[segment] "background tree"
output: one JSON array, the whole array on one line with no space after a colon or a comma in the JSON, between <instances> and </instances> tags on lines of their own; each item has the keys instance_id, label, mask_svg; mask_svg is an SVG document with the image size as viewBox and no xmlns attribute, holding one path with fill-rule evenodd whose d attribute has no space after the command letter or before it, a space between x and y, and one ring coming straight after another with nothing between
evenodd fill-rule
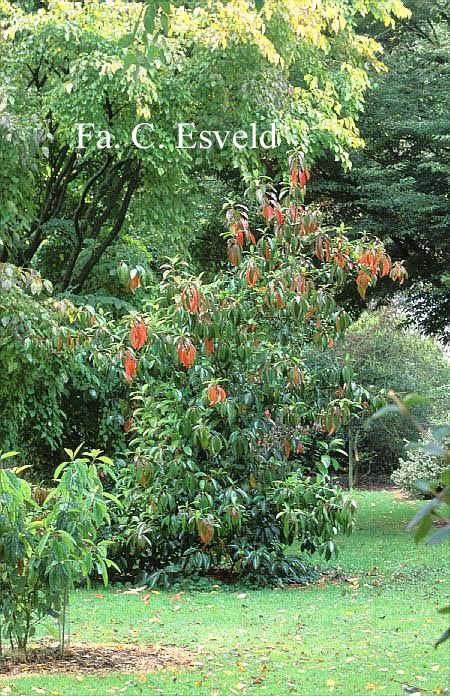
<instances>
[{"instance_id":1,"label":"background tree","mask_svg":"<svg viewBox=\"0 0 450 696\"><path fill-rule=\"evenodd\" d=\"M393 256L405 259L409 276L406 306L415 320L428 331L437 332L448 339L446 327L450 309L448 252L449 236L448 188L449 162L446 144L448 137L448 97L444 86L448 73L449 51L449 16L444 3L410 0L404 4L411 10L411 17L401 18L393 28L365 19L359 28L384 46L383 60L389 70L373 79L372 90L368 92L361 127L365 148L352 155L353 167L348 174L328 159L318 165L318 182L312 194L330 205L330 211L338 209L340 216L357 230L365 230L380 236ZM392 289L384 287L377 292L392 294ZM359 301L352 295L353 305L360 305Z\"/></svg>"},{"instance_id":2,"label":"background tree","mask_svg":"<svg viewBox=\"0 0 450 696\"><path fill-rule=\"evenodd\" d=\"M374 394L394 389L402 398L412 393L420 394L425 398L412 406L413 413L421 422L429 426L438 423L447 409L450 372L448 360L442 353L440 345L432 338L423 336L409 324L407 317L387 306L374 311L366 311L349 328L344 339L327 357L333 362L346 358L347 364L353 369L356 379ZM365 422L369 413L365 412L365 417L355 424L354 431L358 432L357 449L361 461L360 470L373 476L387 474L397 467L400 458L405 457L405 443L407 439L413 440L419 436L407 420L394 413L390 413L383 419L370 420L370 424ZM327 355L318 356L314 354L312 359L326 361Z\"/></svg>"},{"instance_id":3,"label":"background tree","mask_svg":"<svg viewBox=\"0 0 450 696\"><path fill-rule=\"evenodd\" d=\"M8 252L14 263L36 264L43 246L52 247L55 236L67 238L59 269L53 269L58 289L82 291L105 251L127 231L131 203L139 196L139 206L172 211L158 217L160 229L169 227L180 235L184 225L192 226L196 214L187 215L179 200L188 198L192 184L206 176L228 177L239 172L247 180L262 173L279 174L288 148L302 144L311 160L331 149L336 159L348 163L350 149L361 144L355 122L368 81L367 65L380 69L375 42L356 32L357 9L345 2L325 2L318 8L315 3L266 3L260 11L251 3L236 0L223 6L198 5L195 9L172 7L169 27L163 10L150 22L140 23L143 5L119 1L112 4L90 2L80 6L56 0L37 11L27 12L28 6L2 1L0 17L4 39L1 49L2 77L15 118L29 116L44 135L34 163L33 192L26 207L33 212L29 228L21 227L19 243ZM176 150L176 123L193 121L206 129L236 130L256 120L262 130L275 121L283 143L274 153L226 148L199 156L198 151ZM111 130L119 147L99 151L94 140L81 154L76 148L77 133L74 123L93 122L98 130ZM153 121L155 146L146 151L128 147L132 127L143 121ZM406 12L398 0L387 3L360 3L359 11L369 11L389 24L393 12L401 16Z\"/></svg>"}]
</instances>

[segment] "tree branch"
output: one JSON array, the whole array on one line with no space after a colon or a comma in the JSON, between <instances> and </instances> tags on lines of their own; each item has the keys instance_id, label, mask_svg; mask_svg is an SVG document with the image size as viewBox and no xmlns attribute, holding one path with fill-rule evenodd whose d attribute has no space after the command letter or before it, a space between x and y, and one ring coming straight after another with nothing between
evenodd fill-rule
<instances>
[{"instance_id":1,"label":"tree branch","mask_svg":"<svg viewBox=\"0 0 450 696\"><path fill-rule=\"evenodd\" d=\"M121 229L125 219L131 199L139 183L139 169L130 180L117 217L115 222L110 232L96 248L89 259L84 266L79 275L75 283L76 290L80 291L83 285L93 268L98 262L105 251L117 237Z\"/></svg>"}]
</instances>

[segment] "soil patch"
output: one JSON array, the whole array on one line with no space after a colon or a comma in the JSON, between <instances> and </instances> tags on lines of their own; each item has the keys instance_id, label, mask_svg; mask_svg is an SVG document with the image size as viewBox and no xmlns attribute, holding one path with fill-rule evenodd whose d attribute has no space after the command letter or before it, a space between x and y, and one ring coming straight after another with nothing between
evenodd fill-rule
<instances>
[{"instance_id":1,"label":"soil patch","mask_svg":"<svg viewBox=\"0 0 450 696\"><path fill-rule=\"evenodd\" d=\"M82 642L72 645L67 651L66 656L61 659L56 648L48 646L29 649L26 662L21 655L8 654L0 659L0 676L49 674L59 672L94 673L100 671L142 672L158 671L162 669L189 668L194 655L187 650L177 646L153 644L152 645L124 644L111 645Z\"/></svg>"}]
</instances>

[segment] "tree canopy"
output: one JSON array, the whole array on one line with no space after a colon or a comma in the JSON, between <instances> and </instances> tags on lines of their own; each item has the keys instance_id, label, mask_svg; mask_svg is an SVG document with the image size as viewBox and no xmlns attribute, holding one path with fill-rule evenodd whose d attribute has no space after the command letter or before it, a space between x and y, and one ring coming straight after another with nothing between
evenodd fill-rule
<instances>
[{"instance_id":1,"label":"tree canopy","mask_svg":"<svg viewBox=\"0 0 450 696\"><path fill-rule=\"evenodd\" d=\"M406 16L401 2L266 2L261 10L246 1L170 7L170 24L164 32L147 33L148 23L141 24L142 4L124 2L75 4L59 0L37 7L1 0L0 13L2 32L1 61L3 125L0 136L9 142L12 122L16 147L4 149L2 176L9 180L8 201L1 218L2 256L20 264L39 266L49 255L60 260L48 269L59 290L82 290L105 252L125 238L130 225L130 210L139 211L141 229L134 236L148 241L155 234L166 241L169 235L175 247L185 248L185 233L197 224L195 206L187 205L194 194L193 181L212 176L229 182L238 175L248 180L267 173L280 178L287 151L301 145L310 161L328 152L348 167L350 150L363 144L355 122L368 84L368 68L381 69L376 41L357 31L357 17L368 12L389 26L394 15ZM256 121L263 130L275 121L281 142L275 151L225 149L211 153L176 148L176 125L181 122L192 122L205 129L235 130ZM94 123L96 131L109 130L115 139L112 148L97 149L96 138L88 139L86 150L77 150L77 123ZM131 129L140 122L153 122L155 146L145 150L129 146ZM154 19L156 30L165 22L162 10Z\"/></svg>"}]
</instances>

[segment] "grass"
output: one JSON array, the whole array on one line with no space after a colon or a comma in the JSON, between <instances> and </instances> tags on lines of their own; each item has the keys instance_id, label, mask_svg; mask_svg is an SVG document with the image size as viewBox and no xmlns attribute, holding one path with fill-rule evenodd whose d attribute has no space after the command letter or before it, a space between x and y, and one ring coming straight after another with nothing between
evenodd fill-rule
<instances>
[{"instance_id":1,"label":"grass","mask_svg":"<svg viewBox=\"0 0 450 696\"><path fill-rule=\"evenodd\" d=\"M50 694L57 696L124 693L131 694L197 695L250 694L318 696L365 694L402 695L401 681L419 686L427 692L441 694L446 684L447 645L435 651L431 645L445 627L446 617L436 613L437 608L445 603L448 578L444 547L416 546L404 527L418 503L396 499L390 491L358 494L360 509L356 533L344 540L338 564L346 579L295 590L223 591L186 593L172 600L173 593L151 593L149 601L144 603L141 595L126 595L118 589L76 591L71 601L72 639L109 643L146 642L184 646L196 653L193 667L182 671L163 671L149 674L67 675L61 674L33 677L0 677L0 694Z\"/></svg>"}]
</instances>

